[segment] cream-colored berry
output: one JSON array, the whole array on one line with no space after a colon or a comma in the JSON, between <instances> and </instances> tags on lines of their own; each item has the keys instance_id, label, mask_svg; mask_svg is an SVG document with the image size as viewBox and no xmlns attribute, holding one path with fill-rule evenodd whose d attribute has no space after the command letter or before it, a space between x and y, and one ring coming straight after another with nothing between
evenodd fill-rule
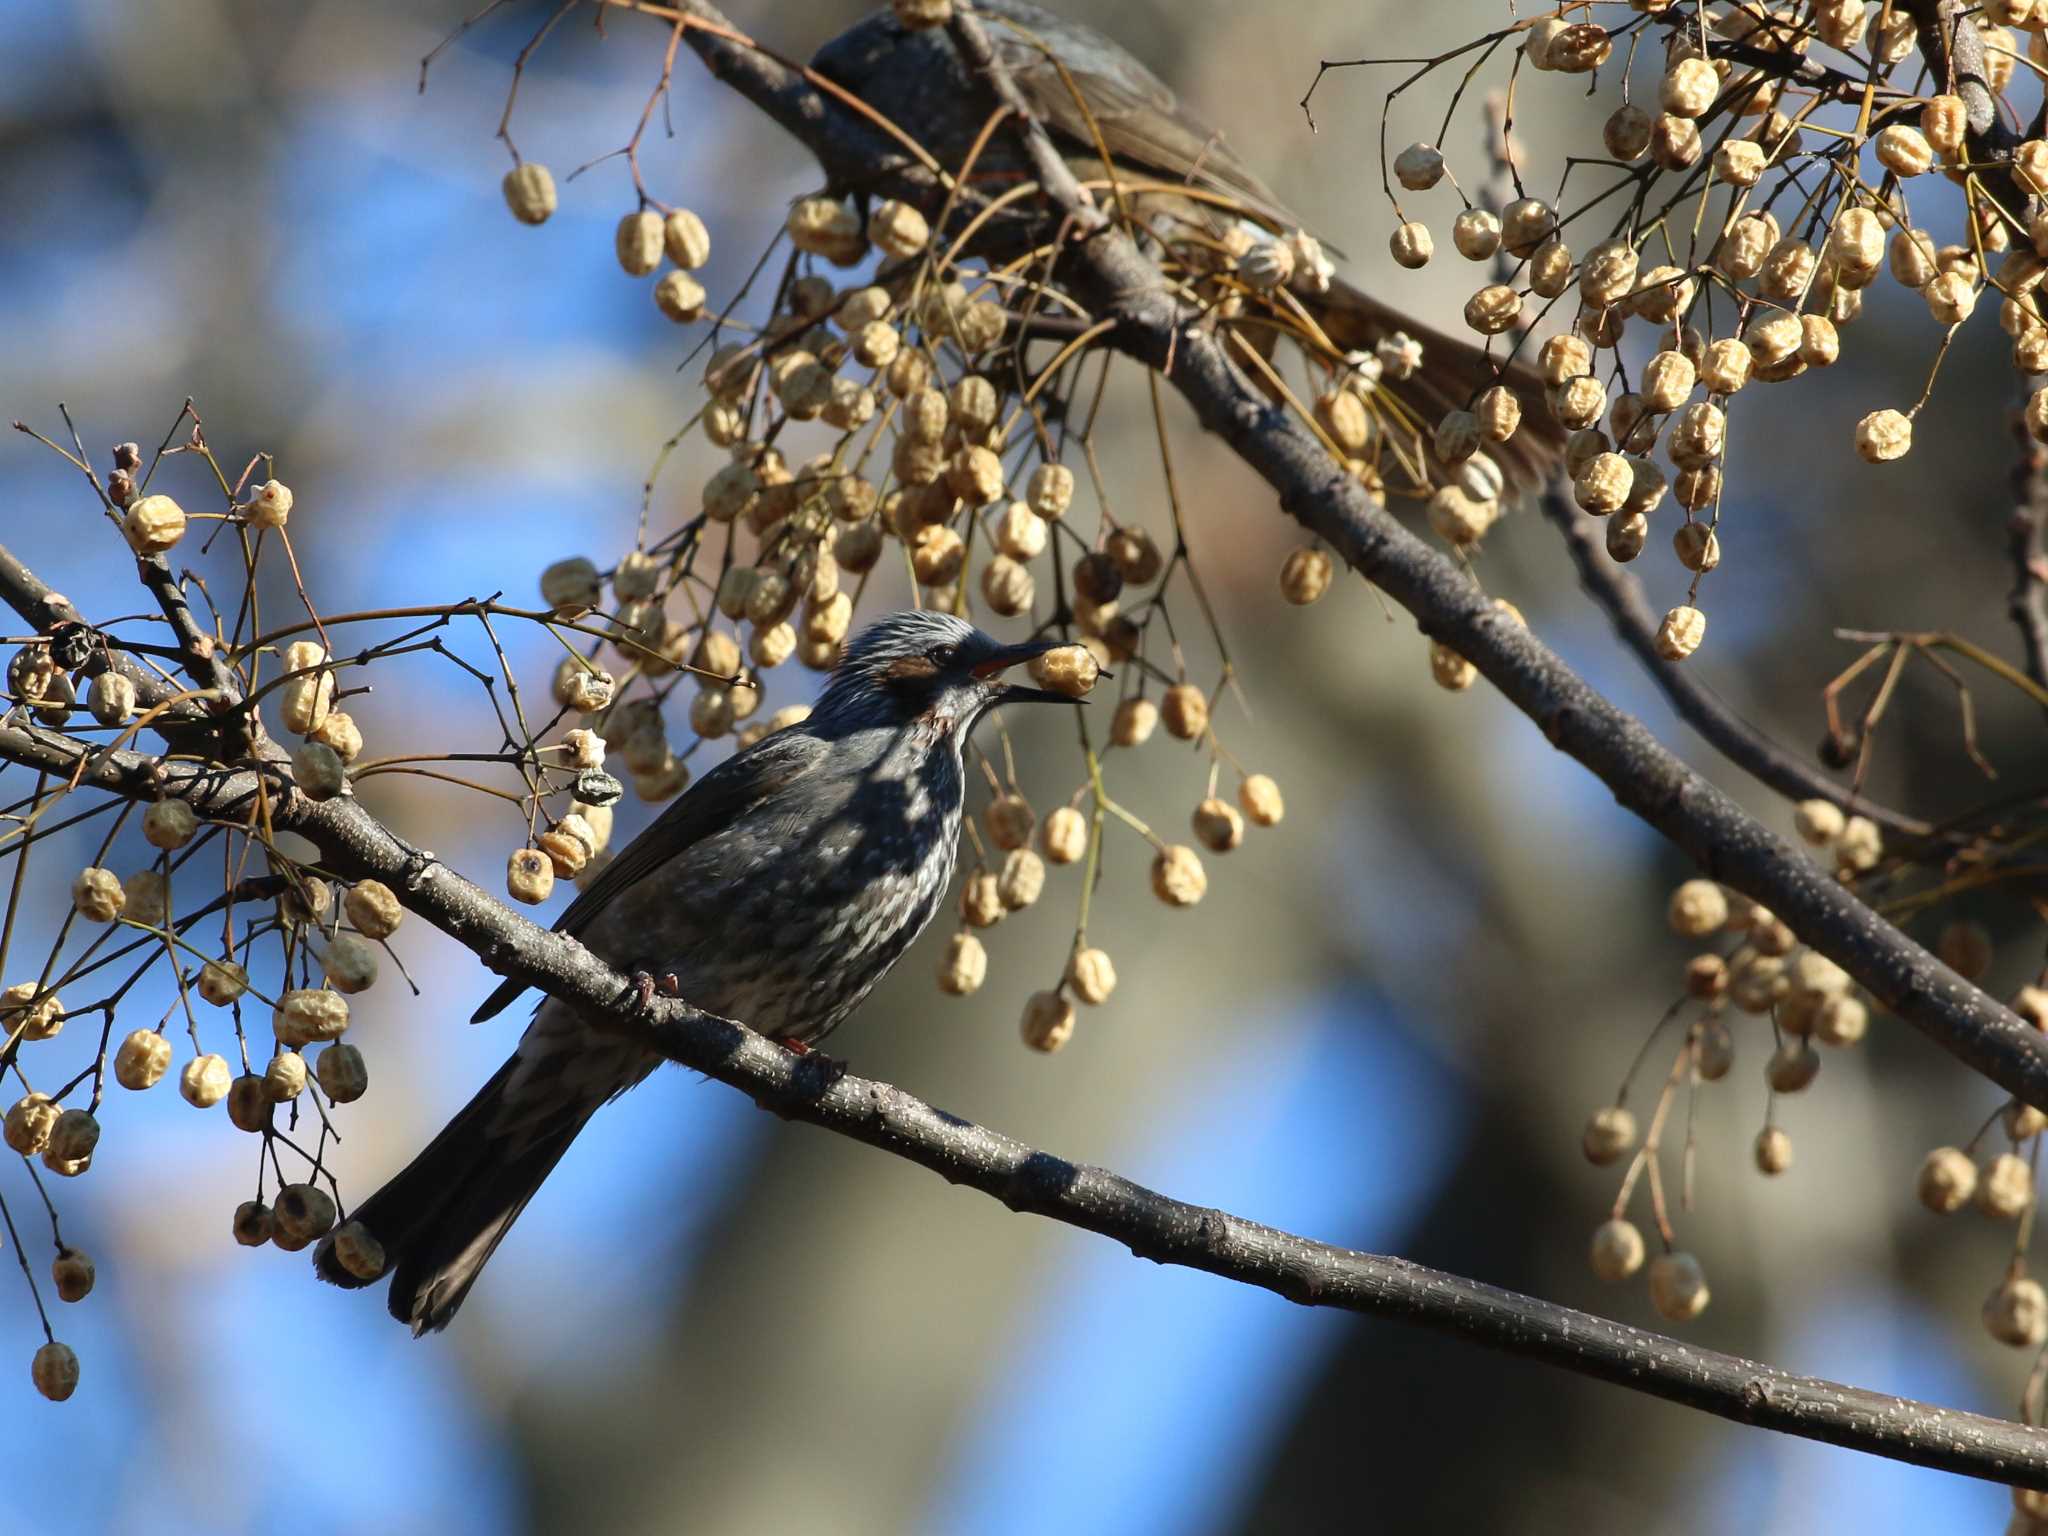
<instances>
[{"instance_id":1,"label":"cream-colored berry","mask_svg":"<svg viewBox=\"0 0 2048 1536\"><path fill-rule=\"evenodd\" d=\"M1071 806L1062 806L1051 812L1039 829L1039 846L1044 856L1051 864L1065 865L1075 863L1085 855L1089 836L1087 821L1081 812Z\"/></svg>"},{"instance_id":2,"label":"cream-colored berry","mask_svg":"<svg viewBox=\"0 0 2048 1536\"><path fill-rule=\"evenodd\" d=\"M1868 414L1857 423L1855 438L1857 452L1865 461L1873 464L1895 461L1910 452L1912 442L1912 421L1905 414L1893 409L1882 409Z\"/></svg>"},{"instance_id":3,"label":"cream-colored berry","mask_svg":"<svg viewBox=\"0 0 2048 1536\"><path fill-rule=\"evenodd\" d=\"M1045 652L1028 663L1027 672L1038 686L1074 698L1084 697L1094 686L1101 673L1101 665L1092 652L1082 645L1065 645Z\"/></svg>"},{"instance_id":4,"label":"cream-colored berry","mask_svg":"<svg viewBox=\"0 0 2048 1536\"><path fill-rule=\"evenodd\" d=\"M119 917L125 904L125 894L119 877L103 867L88 867L74 877L71 887L71 903L74 911L88 922L104 924L112 922Z\"/></svg>"},{"instance_id":5,"label":"cream-colored berry","mask_svg":"<svg viewBox=\"0 0 2048 1536\"><path fill-rule=\"evenodd\" d=\"M1186 907L1199 903L1206 891L1208 878L1200 860L1193 850L1180 845L1162 848L1153 860L1151 872L1152 887L1156 896L1169 906Z\"/></svg>"},{"instance_id":6,"label":"cream-colored berry","mask_svg":"<svg viewBox=\"0 0 2048 1536\"><path fill-rule=\"evenodd\" d=\"M369 942L349 934L339 933L330 940L320 958L324 976L330 986L344 994L358 993L373 985L378 973L378 952Z\"/></svg>"},{"instance_id":7,"label":"cream-colored berry","mask_svg":"<svg viewBox=\"0 0 2048 1536\"><path fill-rule=\"evenodd\" d=\"M273 1011L273 1032L280 1045L295 1048L335 1040L347 1030L350 1022L349 1006L343 994L325 989L300 988L283 991Z\"/></svg>"},{"instance_id":8,"label":"cream-colored berry","mask_svg":"<svg viewBox=\"0 0 2048 1536\"><path fill-rule=\"evenodd\" d=\"M1008 910L1001 898L998 876L984 869L979 869L967 877L962 886L961 909L964 920L974 928L990 928L1004 917Z\"/></svg>"},{"instance_id":9,"label":"cream-colored berry","mask_svg":"<svg viewBox=\"0 0 2048 1536\"><path fill-rule=\"evenodd\" d=\"M692 323L702 317L708 297L703 285L686 271L672 269L659 279L653 290L656 306L665 317L678 324Z\"/></svg>"},{"instance_id":10,"label":"cream-colored berry","mask_svg":"<svg viewBox=\"0 0 2048 1536\"><path fill-rule=\"evenodd\" d=\"M40 1154L47 1145L60 1112L46 1094L30 1091L9 1108L4 1121L4 1141L10 1149L25 1156Z\"/></svg>"},{"instance_id":11,"label":"cream-colored berry","mask_svg":"<svg viewBox=\"0 0 2048 1536\"><path fill-rule=\"evenodd\" d=\"M1591 1267L1598 1278L1613 1284L1630 1278L1641 1268L1645 1257L1645 1245L1642 1235L1632 1222L1615 1217L1596 1228L1590 1246Z\"/></svg>"},{"instance_id":12,"label":"cream-colored berry","mask_svg":"<svg viewBox=\"0 0 2048 1536\"><path fill-rule=\"evenodd\" d=\"M507 864L507 891L514 899L527 904L538 904L546 901L551 894L555 877L552 862L537 848L523 847L514 851Z\"/></svg>"},{"instance_id":13,"label":"cream-colored berry","mask_svg":"<svg viewBox=\"0 0 2048 1536\"><path fill-rule=\"evenodd\" d=\"M1704 1271L1697 1258L1689 1253L1675 1252L1658 1256L1649 1266L1649 1284L1653 1304L1662 1316L1673 1321L1688 1321L1700 1315L1708 1305L1710 1293Z\"/></svg>"},{"instance_id":14,"label":"cream-colored berry","mask_svg":"<svg viewBox=\"0 0 2048 1536\"><path fill-rule=\"evenodd\" d=\"M1683 882L1673 893L1668 906L1668 919L1673 932L1683 937L1701 937L1719 930L1729 919L1729 904L1723 888L1711 880L1695 879Z\"/></svg>"},{"instance_id":15,"label":"cream-colored berry","mask_svg":"<svg viewBox=\"0 0 2048 1536\"><path fill-rule=\"evenodd\" d=\"M1275 780L1262 772L1246 775L1240 784L1238 796L1240 806L1249 820L1256 826L1271 827L1279 824L1285 813L1284 798Z\"/></svg>"},{"instance_id":16,"label":"cream-colored berry","mask_svg":"<svg viewBox=\"0 0 2048 1536\"><path fill-rule=\"evenodd\" d=\"M2017 1348L2038 1349L2048 1338L2048 1291L2029 1276L2009 1277L1986 1298L1982 1315L1987 1332L1997 1341Z\"/></svg>"},{"instance_id":17,"label":"cream-colored berry","mask_svg":"<svg viewBox=\"0 0 2048 1536\"><path fill-rule=\"evenodd\" d=\"M1970 1203L1977 1191L1978 1173L1976 1165L1966 1153L1954 1146L1942 1146L1929 1151L1916 1178L1916 1196L1925 1207L1939 1214L1951 1214Z\"/></svg>"},{"instance_id":18,"label":"cream-colored berry","mask_svg":"<svg viewBox=\"0 0 2048 1536\"><path fill-rule=\"evenodd\" d=\"M1476 261L1490 259L1500 247L1501 232L1499 220L1490 210L1470 207L1454 219L1452 233L1454 247L1467 259Z\"/></svg>"},{"instance_id":19,"label":"cream-colored berry","mask_svg":"<svg viewBox=\"0 0 2048 1536\"><path fill-rule=\"evenodd\" d=\"M1816 798L1800 802L1795 808L1794 815L1795 830L1802 841L1813 847L1825 847L1839 837L1845 825L1845 816L1841 809L1831 801Z\"/></svg>"},{"instance_id":20,"label":"cream-colored berry","mask_svg":"<svg viewBox=\"0 0 2048 1536\"><path fill-rule=\"evenodd\" d=\"M1637 1133L1637 1122L1632 1112L1620 1105L1609 1105L1596 1110L1589 1118L1582 1134L1582 1151L1589 1162L1603 1166L1615 1162L1635 1144Z\"/></svg>"},{"instance_id":21,"label":"cream-colored berry","mask_svg":"<svg viewBox=\"0 0 2048 1536\"><path fill-rule=\"evenodd\" d=\"M2009 1152L2000 1154L1983 1170L1975 1189L1975 1204L1981 1212L1996 1219L2010 1221L2018 1219L2034 1203L2034 1186L2031 1167L2025 1159Z\"/></svg>"},{"instance_id":22,"label":"cream-colored berry","mask_svg":"<svg viewBox=\"0 0 2048 1536\"><path fill-rule=\"evenodd\" d=\"M1120 701L1111 719L1111 739L1118 747L1131 748L1143 745L1153 734L1160 720L1160 708L1149 699L1133 697Z\"/></svg>"},{"instance_id":23,"label":"cream-colored berry","mask_svg":"<svg viewBox=\"0 0 2048 1536\"><path fill-rule=\"evenodd\" d=\"M122 532L131 548L139 555L148 556L161 554L176 545L186 532L186 515L176 501L167 495L151 494L131 502L123 515Z\"/></svg>"},{"instance_id":24,"label":"cream-colored berry","mask_svg":"<svg viewBox=\"0 0 2048 1536\"><path fill-rule=\"evenodd\" d=\"M1717 567L1722 556L1717 533L1707 524L1690 522L1681 525L1674 531L1673 546L1680 563L1689 570L1700 573L1709 572Z\"/></svg>"},{"instance_id":25,"label":"cream-colored berry","mask_svg":"<svg viewBox=\"0 0 2048 1536\"><path fill-rule=\"evenodd\" d=\"M938 980L941 991L953 996L967 996L979 990L985 980L988 962L985 948L975 934L963 930L952 935L938 971Z\"/></svg>"},{"instance_id":26,"label":"cream-colored berry","mask_svg":"<svg viewBox=\"0 0 2048 1536\"><path fill-rule=\"evenodd\" d=\"M217 1054L208 1053L197 1056L186 1064L180 1075L180 1092L187 1102L201 1109L210 1108L226 1097L232 1081L232 1071L225 1058Z\"/></svg>"},{"instance_id":27,"label":"cream-colored berry","mask_svg":"<svg viewBox=\"0 0 2048 1536\"><path fill-rule=\"evenodd\" d=\"M216 1007L231 1005L247 991L247 975L243 967L234 961L222 959L210 959L201 966L196 988L204 1001Z\"/></svg>"},{"instance_id":28,"label":"cream-colored berry","mask_svg":"<svg viewBox=\"0 0 2048 1536\"><path fill-rule=\"evenodd\" d=\"M1397 226L1390 236L1389 245L1392 258L1403 268L1413 270L1425 267L1434 255L1433 235L1427 225L1419 221L1408 221Z\"/></svg>"},{"instance_id":29,"label":"cream-colored berry","mask_svg":"<svg viewBox=\"0 0 2048 1536\"><path fill-rule=\"evenodd\" d=\"M279 1050L267 1065L261 1079L264 1096L272 1103L283 1103L294 1099L303 1091L308 1075L305 1057L296 1051Z\"/></svg>"},{"instance_id":30,"label":"cream-colored berry","mask_svg":"<svg viewBox=\"0 0 2048 1536\"><path fill-rule=\"evenodd\" d=\"M47 990L34 980L11 985L0 993L0 1046L14 1036L29 1041L49 1040L61 1033L66 1015L60 999L54 991Z\"/></svg>"},{"instance_id":31,"label":"cream-colored berry","mask_svg":"<svg viewBox=\"0 0 2048 1536\"><path fill-rule=\"evenodd\" d=\"M1686 659L1696 651L1703 640L1706 624L1705 613L1687 604L1671 609L1660 624L1655 643L1659 655L1668 660L1677 661Z\"/></svg>"},{"instance_id":32,"label":"cream-colored berry","mask_svg":"<svg viewBox=\"0 0 2048 1536\"><path fill-rule=\"evenodd\" d=\"M1044 889L1045 865L1039 855L1026 846L1011 849L1007 855L997 881L998 896L1005 908L1012 911L1021 910L1035 904Z\"/></svg>"},{"instance_id":33,"label":"cream-colored berry","mask_svg":"<svg viewBox=\"0 0 2048 1536\"><path fill-rule=\"evenodd\" d=\"M1766 168L1767 152L1763 146L1752 141L1739 139L1727 139L1717 146L1713 159L1715 175L1722 181L1739 188L1753 187L1760 181Z\"/></svg>"},{"instance_id":34,"label":"cream-colored berry","mask_svg":"<svg viewBox=\"0 0 2048 1536\"><path fill-rule=\"evenodd\" d=\"M1280 584L1283 597L1291 604L1306 605L1316 602L1326 594L1333 579L1334 567L1330 557L1321 550L1308 545L1293 550L1283 562L1280 575Z\"/></svg>"},{"instance_id":35,"label":"cream-colored berry","mask_svg":"<svg viewBox=\"0 0 2048 1536\"><path fill-rule=\"evenodd\" d=\"M659 263L664 252L662 216L650 210L643 210L623 216L615 230L615 253L621 267L629 276L640 277L651 273Z\"/></svg>"},{"instance_id":36,"label":"cream-colored berry","mask_svg":"<svg viewBox=\"0 0 2048 1536\"><path fill-rule=\"evenodd\" d=\"M1418 142L1409 145L1396 156L1393 165L1395 177L1404 188L1411 190L1428 190L1436 185L1444 173L1444 162L1442 154L1434 145Z\"/></svg>"},{"instance_id":37,"label":"cream-colored berry","mask_svg":"<svg viewBox=\"0 0 2048 1536\"><path fill-rule=\"evenodd\" d=\"M1639 159L1648 152L1655 124L1649 113L1631 102L1614 110L1603 124L1603 143L1611 157L1627 162Z\"/></svg>"},{"instance_id":38,"label":"cream-colored berry","mask_svg":"<svg viewBox=\"0 0 2048 1536\"><path fill-rule=\"evenodd\" d=\"M84 1299L93 1289L96 1276L95 1266L89 1256L76 1248L66 1247L59 1250L52 1263L51 1274L53 1285L60 1300L69 1303L75 1303Z\"/></svg>"},{"instance_id":39,"label":"cream-colored berry","mask_svg":"<svg viewBox=\"0 0 2048 1536\"><path fill-rule=\"evenodd\" d=\"M135 1091L146 1090L160 1081L168 1069L172 1056L172 1045L163 1035L149 1030L138 1029L128 1033L115 1054L114 1073L117 1083L124 1088Z\"/></svg>"},{"instance_id":40,"label":"cream-colored berry","mask_svg":"<svg viewBox=\"0 0 2048 1536\"><path fill-rule=\"evenodd\" d=\"M1075 1006L1057 991L1038 991L1027 999L1021 1022L1023 1040L1031 1049L1050 1054L1062 1048L1071 1038L1076 1020Z\"/></svg>"},{"instance_id":41,"label":"cream-colored berry","mask_svg":"<svg viewBox=\"0 0 2048 1536\"><path fill-rule=\"evenodd\" d=\"M1244 833L1245 818L1238 808L1219 798L1209 797L1199 803L1192 815L1192 827L1199 841L1213 853L1230 852L1242 844Z\"/></svg>"},{"instance_id":42,"label":"cream-colored berry","mask_svg":"<svg viewBox=\"0 0 2048 1536\"><path fill-rule=\"evenodd\" d=\"M1788 1170L1792 1164L1794 1152L1791 1138L1783 1129L1775 1126L1766 1126L1758 1134L1753 1145L1753 1158L1758 1171L1768 1176L1775 1176Z\"/></svg>"},{"instance_id":43,"label":"cream-colored berry","mask_svg":"<svg viewBox=\"0 0 2048 1536\"><path fill-rule=\"evenodd\" d=\"M1202 690L1192 684L1181 683L1167 689L1161 700L1161 718L1169 734L1181 740L1192 741L1201 737L1208 728L1210 716L1208 701Z\"/></svg>"},{"instance_id":44,"label":"cream-colored berry","mask_svg":"<svg viewBox=\"0 0 2048 1536\"><path fill-rule=\"evenodd\" d=\"M1878 132L1874 141L1876 158L1889 170L1902 177L1913 177L1926 173L1933 165L1933 148L1921 130L1903 123L1895 123Z\"/></svg>"},{"instance_id":45,"label":"cream-colored berry","mask_svg":"<svg viewBox=\"0 0 2048 1536\"><path fill-rule=\"evenodd\" d=\"M97 722L107 726L124 725L133 716L137 697L136 685L129 677L108 669L93 677L88 694L88 708Z\"/></svg>"},{"instance_id":46,"label":"cream-colored berry","mask_svg":"<svg viewBox=\"0 0 2048 1536\"><path fill-rule=\"evenodd\" d=\"M332 671L327 668L328 657L324 648L315 642L301 641L286 647L283 666L287 679L280 687L280 705L286 728L299 735L308 734L323 723L332 706L335 683Z\"/></svg>"},{"instance_id":47,"label":"cream-colored berry","mask_svg":"<svg viewBox=\"0 0 2048 1536\"><path fill-rule=\"evenodd\" d=\"M1063 517L1071 505L1075 492L1075 478L1072 470L1063 464L1045 463L1035 469L1027 485L1027 502L1031 511L1049 522Z\"/></svg>"},{"instance_id":48,"label":"cream-colored berry","mask_svg":"<svg viewBox=\"0 0 2048 1536\"><path fill-rule=\"evenodd\" d=\"M1592 515L1605 516L1621 510L1626 503L1633 485L1634 471L1631 461L1620 454L1604 452L1593 456L1574 478L1573 495L1581 509Z\"/></svg>"},{"instance_id":49,"label":"cream-colored berry","mask_svg":"<svg viewBox=\"0 0 2048 1536\"><path fill-rule=\"evenodd\" d=\"M710 237L706 226L697 214L687 209L678 209L668 214L662 223L663 247L670 261L680 269L697 270L708 264L711 252Z\"/></svg>"},{"instance_id":50,"label":"cream-colored berry","mask_svg":"<svg viewBox=\"0 0 2048 1536\"><path fill-rule=\"evenodd\" d=\"M558 196L554 181L547 165L526 161L509 170L502 181L502 191L509 209L520 222L531 225L543 224L558 208Z\"/></svg>"},{"instance_id":51,"label":"cream-colored berry","mask_svg":"<svg viewBox=\"0 0 2048 1536\"><path fill-rule=\"evenodd\" d=\"M163 799L151 803L144 812L142 826L144 838L151 845L162 850L173 851L184 847L196 833L198 826L197 814L183 800Z\"/></svg>"}]
</instances>

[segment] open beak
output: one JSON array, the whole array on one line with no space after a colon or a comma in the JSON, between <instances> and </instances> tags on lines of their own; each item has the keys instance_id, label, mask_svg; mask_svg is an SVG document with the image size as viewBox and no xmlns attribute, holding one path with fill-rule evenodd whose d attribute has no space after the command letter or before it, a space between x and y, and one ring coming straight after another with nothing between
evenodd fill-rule
<instances>
[{"instance_id":1,"label":"open beak","mask_svg":"<svg viewBox=\"0 0 2048 1536\"><path fill-rule=\"evenodd\" d=\"M1006 670L1026 663L1068 642L1054 639L1027 642L1004 647L973 668L973 675L984 682L997 683ZM1002 681L995 702L1002 705L1024 702L1076 703L1081 701L1060 692Z\"/></svg>"}]
</instances>

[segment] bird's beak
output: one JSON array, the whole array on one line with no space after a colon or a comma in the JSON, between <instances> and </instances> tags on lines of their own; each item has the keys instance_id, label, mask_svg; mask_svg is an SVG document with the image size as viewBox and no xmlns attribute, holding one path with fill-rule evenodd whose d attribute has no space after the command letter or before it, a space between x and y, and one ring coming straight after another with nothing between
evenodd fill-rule
<instances>
[{"instance_id":1,"label":"bird's beak","mask_svg":"<svg viewBox=\"0 0 2048 1536\"><path fill-rule=\"evenodd\" d=\"M1025 642L1004 647L973 667L972 672L977 679L991 684L1000 683L995 702L1004 705L1023 702L1075 703L1080 702L1069 695L1049 690L1001 681L1001 674L1011 668L1028 662L1066 643L1056 639Z\"/></svg>"}]
</instances>

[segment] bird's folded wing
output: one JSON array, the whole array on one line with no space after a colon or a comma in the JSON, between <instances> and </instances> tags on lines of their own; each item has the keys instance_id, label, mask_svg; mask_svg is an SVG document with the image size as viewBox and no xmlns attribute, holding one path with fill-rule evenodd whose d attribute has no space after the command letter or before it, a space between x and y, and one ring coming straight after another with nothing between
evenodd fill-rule
<instances>
[{"instance_id":1,"label":"bird's folded wing","mask_svg":"<svg viewBox=\"0 0 2048 1536\"><path fill-rule=\"evenodd\" d=\"M575 936L619 895L705 837L736 820L764 800L778 794L812 768L826 753L827 744L816 736L793 730L773 733L752 748L721 763L671 805L609 863L556 920L554 930ZM511 978L498 987L472 1016L473 1024L493 1017L528 989L527 983Z\"/></svg>"}]
</instances>

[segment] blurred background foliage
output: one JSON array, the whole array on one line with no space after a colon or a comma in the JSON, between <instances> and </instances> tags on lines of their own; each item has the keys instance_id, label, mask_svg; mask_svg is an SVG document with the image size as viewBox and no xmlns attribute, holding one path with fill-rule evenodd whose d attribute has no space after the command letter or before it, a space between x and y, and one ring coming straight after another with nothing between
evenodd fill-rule
<instances>
[{"instance_id":1,"label":"blurred background foliage","mask_svg":"<svg viewBox=\"0 0 2048 1536\"><path fill-rule=\"evenodd\" d=\"M60 1408L34 1397L24 1364L39 1338L25 1292L0 1310L0 1479L13 1524L110 1532L1201 1532L1450 1527L1522 1532L1991 1528L2004 1492L1739 1428L1392 1324L1313 1312L1200 1275L1158 1269L671 1071L595 1120L449 1335L416 1345L368 1298L314 1286L304 1258L231 1243L255 1145L164 1091L115 1102L92 1174L66 1187L67 1235L98 1258L99 1291L56 1321L85 1363L80 1393ZM1104 1163L1183 1197L1656 1326L1642 1288L1600 1289L1583 1254L1614 1185L1579 1157L1577 1135L1671 997L1685 954L1661 916L1682 864L1487 689L1440 693L1412 625L1354 580L1311 611L1281 605L1273 573L1296 538L1248 474L1178 418L1196 550L1234 643L1253 714L1225 713L1227 740L1286 789L1289 820L1217 862L1204 904L1177 914L1151 901L1137 845L1111 860L1093 926L1123 984L1056 1058L1017 1043L1019 999L1058 973L1076 877L990 935L990 985L964 1003L937 994L933 933L833 1045L859 1068L1067 1156ZM298 496L294 541L324 611L532 592L543 563L628 549L652 452L694 406L689 344L614 265L611 228L632 198L619 160L566 184L560 215L536 231L506 216L493 134L513 57L543 12L515 5L447 50L419 95L416 63L461 17L451 3L15 0L0 75L0 401L46 430L65 400L93 446L157 438L192 394L224 462L270 450ZM1740 1019L1738 1070L1699 1101L1699 1205L1680 1230L1708 1267L1715 1303L1687 1336L1792 1368L1990 1411L2011 1411L2024 1364L1985 1339L1975 1313L2002 1268L2007 1234L1969 1215L1939 1224L1909 1194L1924 1149L1968 1136L1997 1099L1911 1032L1886 1019L1781 1113L1798 1163L1768 1184L1748 1164L1763 1105L1764 1027ZM1706 588L1715 641L1690 665L1764 731L1802 747L1820 736L1819 687L1853 656L1834 625L1953 627L2011 656L2003 544L2012 375L1989 325L1965 330L1911 458L1879 474L1849 451L1856 417L1915 397L1939 334L1912 296L1879 286L1845 365L1736 420L1723 566ZM1295 104L1321 55L1434 53L1503 20L1491 4L1065 0L1179 84L1361 276L1391 290L1375 151L1384 71L1326 80L1313 135ZM469 956L414 922L400 938L420 996L390 978L356 1010L375 1090L342 1125L341 1177L360 1196L404 1160L505 1054L517 1022L461 1023L489 982ZM711 224L713 299L731 294L815 168L684 56L669 138L646 150L649 184ZM515 127L523 152L566 171L623 143L660 65L658 23L565 24L529 69ZM1782 830L1790 815L1680 727L1580 596L1553 531L1524 514L1490 536L1481 570L1569 660ZM125 560L68 468L19 435L0 443L0 529L35 567L92 613L132 611ZM1913 675L1876 750L1872 789L1933 816L1982 799L1945 684ZM424 664L350 705L372 743L494 741L482 695L450 667ZM370 799L401 831L490 882L515 831L482 799L386 776ZM1165 523L1142 391L1126 390L1104 438L1123 516ZM1164 738L1122 764L1121 797L1171 829L1202 794L1200 760ZM1978 701L2000 792L2029 789L2045 771L2038 714L1987 689ZM1551 78L1520 109L1536 164L1598 144L1598 108ZM851 0L732 6L741 24L800 56L859 14ZM1066 727L1031 719L1019 731L1020 777L1042 812L1078 780ZM2035 919L1964 904L2003 940L1993 991L2010 991L2039 961ZM1395 289L1442 324L1479 275L1447 256ZM1660 608L1680 599L1684 575L1661 535L1641 565ZM655 498L670 522L692 506L702 447ZM1440 94L1403 100L1392 142L1433 133ZM34 1261L48 1264L31 1192L2 1169ZM1483 141L1476 99L1444 148L1476 168ZM515 658L539 685L551 641L519 633ZM815 684L785 669L770 708Z\"/></svg>"}]
</instances>

